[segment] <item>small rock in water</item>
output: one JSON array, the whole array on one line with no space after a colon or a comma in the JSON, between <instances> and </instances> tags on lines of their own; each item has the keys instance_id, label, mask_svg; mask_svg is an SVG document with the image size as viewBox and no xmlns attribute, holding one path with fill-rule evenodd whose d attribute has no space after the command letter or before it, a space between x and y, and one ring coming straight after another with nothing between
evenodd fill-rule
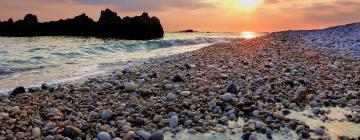
<instances>
[{"instance_id":1,"label":"small rock in water","mask_svg":"<svg viewBox=\"0 0 360 140\"><path fill-rule=\"evenodd\" d=\"M311 137L309 136L311 136L309 132L305 130L300 130L299 133L301 137L302 138L307 139Z\"/></svg>"},{"instance_id":2,"label":"small rock in water","mask_svg":"<svg viewBox=\"0 0 360 140\"><path fill-rule=\"evenodd\" d=\"M176 95L174 93L170 92L171 93L168 93L166 97L168 101L172 101L176 99Z\"/></svg>"},{"instance_id":3,"label":"small rock in water","mask_svg":"<svg viewBox=\"0 0 360 140\"><path fill-rule=\"evenodd\" d=\"M178 124L178 117L176 116L172 116L169 121L169 127L171 128L175 128Z\"/></svg>"},{"instance_id":4,"label":"small rock in water","mask_svg":"<svg viewBox=\"0 0 360 140\"><path fill-rule=\"evenodd\" d=\"M179 94L184 97L188 97L191 93L190 91L183 91Z\"/></svg>"},{"instance_id":5,"label":"small rock in water","mask_svg":"<svg viewBox=\"0 0 360 140\"><path fill-rule=\"evenodd\" d=\"M26 92L26 89L22 86L16 88L12 91L11 95L16 95L21 94Z\"/></svg>"},{"instance_id":6,"label":"small rock in water","mask_svg":"<svg viewBox=\"0 0 360 140\"><path fill-rule=\"evenodd\" d=\"M104 132L101 132L97 134L97 138L100 140L112 140L112 138L110 134L106 132L102 131Z\"/></svg>"},{"instance_id":7,"label":"small rock in water","mask_svg":"<svg viewBox=\"0 0 360 140\"><path fill-rule=\"evenodd\" d=\"M39 87L32 87L28 89L30 93L32 93L40 91L42 89Z\"/></svg>"},{"instance_id":8,"label":"small rock in water","mask_svg":"<svg viewBox=\"0 0 360 140\"><path fill-rule=\"evenodd\" d=\"M324 128L320 128L322 127L315 129L315 134L318 135L323 135L324 133Z\"/></svg>"},{"instance_id":9,"label":"small rock in water","mask_svg":"<svg viewBox=\"0 0 360 140\"><path fill-rule=\"evenodd\" d=\"M153 132L150 137L149 140L164 140L164 135L162 131L155 131L157 132Z\"/></svg>"},{"instance_id":10,"label":"small rock in water","mask_svg":"<svg viewBox=\"0 0 360 140\"><path fill-rule=\"evenodd\" d=\"M40 138L41 136L41 131L39 127L36 127L32 129L32 136L35 138Z\"/></svg>"},{"instance_id":11,"label":"small rock in water","mask_svg":"<svg viewBox=\"0 0 360 140\"><path fill-rule=\"evenodd\" d=\"M183 82L184 81L180 75L176 75L172 80L174 82Z\"/></svg>"},{"instance_id":12,"label":"small rock in water","mask_svg":"<svg viewBox=\"0 0 360 140\"><path fill-rule=\"evenodd\" d=\"M320 109L318 107L314 107L312 110L312 113L315 114L319 114L320 113Z\"/></svg>"},{"instance_id":13,"label":"small rock in water","mask_svg":"<svg viewBox=\"0 0 360 140\"><path fill-rule=\"evenodd\" d=\"M134 91L136 88L136 84L133 82L126 82L125 81L124 86L125 91L130 92Z\"/></svg>"},{"instance_id":14,"label":"small rock in water","mask_svg":"<svg viewBox=\"0 0 360 140\"><path fill-rule=\"evenodd\" d=\"M227 93L223 95L223 100L224 102L228 102L232 101L232 94L231 93Z\"/></svg>"},{"instance_id":15,"label":"small rock in water","mask_svg":"<svg viewBox=\"0 0 360 140\"><path fill-rule=\"evenodd\" d=\"M41 89L45 90L50 89L50 86L48 84L44 83L41 85Z\"/></svg>"},{"instance_id":16,"label":"small rock in water","mask_svg":"<svg viewBox=\"0 0 360 140\"><path fill-rule=\"evenodd\" d=\"M296 110L297 108L297 107L296 103L290 103L289 105L289 109Z\"/></svg>"},{"instance_id":17,"label":"small rock in water","mask_svg":"<svg viewBox=\"0 0 360 140\"><path fill-rule=\"evenodd\" d=\"M111 118L113 114L112 110L108 109L104 110L101 114L101 116L102 118L107 120Z\"/></svg>"},{"instance_id":18,"label":"small rock in water","mask_svg":"<svg viewBox=\"0 0 360 140\"><path fill-rule=\"evenodd\" d=\"M227 88L227 92L235 94L239 94L237 93L239 92L235 84L231 83L233 84L230 84Z\"/></svg>"},{"instance_id":19,"label":"small rock in water","mask_svg":"<svg viewBox=\"0 0 360 140\"><path fill-rule=\"evenodd\" d=\"M81 132L82 131L78 128L73 126L66 126L63 131L63 136L71 138L74 138L80 136Z\"/></svg>"},{"instance_id":20,"label":"small rock in water","mask_svg":"<svg viewBox=\"0 0 360 140\"><path fill-rule=\"evenodd\" d=\"M229 120L230 119L226 116L224 116L219 119L220 123L226 125L224 124L228 124L227 123Z\"/></svg>"}]
</instances>

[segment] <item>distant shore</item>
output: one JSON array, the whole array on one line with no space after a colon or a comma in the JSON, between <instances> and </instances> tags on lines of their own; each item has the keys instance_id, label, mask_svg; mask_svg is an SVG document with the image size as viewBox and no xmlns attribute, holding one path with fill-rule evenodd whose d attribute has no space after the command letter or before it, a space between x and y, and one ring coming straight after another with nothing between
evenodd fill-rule
<instances>
[{"instance_id":1,"label":"distant shore","mask_svg":"<svg viewBox=\"0 0 360 140\"><path fill-rule=\"evenodd\" d=\"M353 48L348 45L359 45L356 36L360 31L360 24L355 24L332 29L313 31L292 31L267 34L261 37L228 43L215 44L198 50L156 59L152 59L141 65L115 71L107 76L96 78L91 78L83 82L71 84L63 84L50 88L45 85L40 89L35 90L31 93L20 93L7 97L0 97L0 116L2 123L0 127L0 138L33 138L50 139L67 137L72 138L92 139L96 137L100 140L122 139L127 140L139 139L152 140L161 140L165 138L176 137L176 133L183 133L200 136L193 139L203 139L202 134L214 133L214 137L224 139L228 137L248 139L265 138L283 139L316 138L331 139L360 138L360 126L356 125L360 122L359 103L360 83L360 62L354 57ZM332 123L340 124L345 127L343 133L334 133ZM329 116L335 111L329 107L340 107L345 113L338 113L340 117ZM342 46L330 46L329 44L342 44L343 52L333 48ZM323 126L310 124L304 120L321 122ZM339 35L346 34L349 38L342 41Z\"/></svg>"}]
</instances>

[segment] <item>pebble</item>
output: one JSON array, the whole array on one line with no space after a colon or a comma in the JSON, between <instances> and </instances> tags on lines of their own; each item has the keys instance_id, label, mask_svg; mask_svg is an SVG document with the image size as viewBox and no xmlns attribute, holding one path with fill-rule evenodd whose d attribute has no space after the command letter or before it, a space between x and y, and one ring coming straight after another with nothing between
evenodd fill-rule
<instances>
[{"instance_id":1,"label":"pebble","mask_svg":"<svg viewBox=\"0 0 360 140\"><path fill-rule=\"evenodd\" d=\"M11 93L11 95L16 95L21 94L26 92L26 89L22 86L15 88Z\"/></svg>"},{"instance_id":2,"label":"pebble","mask_svg":"<svg viewBox=\"0 0 360 140\"><path fill-rule=\"evenodd\" d=\"M172 116L169 121L169 127L171 128L175 128L178 124L178 117L176 116Z\"/></svg>"},{"instance_id":3,"label":"pebble","mask_svg":"<svg viewBox=\"0 0 360 140\"><path fill-rule=\"evenodd\" d=\"M238 90L235 84L233 83L228 86L226 91L230 93L237 94L238 94L239 91Z\"/></svg>"},{"instance_id":4,"label":"pebble","mask_svg":"<svg viewBox=\"0 0 360 140\"><path fill-rule=\"evenodd\" d=\"M232 94L231 93L227 93L223 95L223 100L224 102L228 102L232 101Z\"/></svg>"},{"instance_id":5,"label":"pebble","mask_svg":"<svg viewBox=\"0 0 360 140\"><path fill-rule=\"evenodd\" d=\"M220 123L226 125L229 120L230 119L226 116L224 116L219 119Z\"/></svg>"},{"instance_id":6,"label":"pebble","mask_svg":"<svg viewBox=\"0 0 360 140\"><path fill-rule=\"evenodd\" d=\"M172 80L174 82L183 82L184 81L180 75L176 75Z\"/></svg>"},{"instance_id":7,"label":"pebble","mask_svg":"<svg viewBox=\"0 0 360 140\"><path fill-rule=\"evenodd\" d=\"M166 97L166 98L168 101L172 101L176 99L176 95L174 93L170 92L169 92Z\"/></svg>"},{"instance_id":8,"label":"pebble","mask_svg":"<svg viewBox=\"0 0 360 140\"><path fill-rule=\"evenodd\" d=\"M311 101L310 104L311 107L314 108L312 107L317 107L318 105L319 104L315 101Z\"/></svg>"},{"instance_id":9,"label":"pebble","mask_svg":"<svg viewBox=\"0 0 360 140\"><path fill-rule=\"evenodd\" d=\"M320 127L321 128L316 128L315 130L315 134L318 135L324 135L325 132L324 129Z\"/></svg>"},{"instance_id":10,"label":"pebble","mask_svg":"<svg viewBox=\"0 0 360 140\"><path fill-rule=\"evenodd\" d=\"M149 140L164 140L164 135L162 131L155 131L157 132L153 132L150 137Z\"/></svg>"},{"instance_id":11,"label":"pebble","mask_svg":"<svg viewBox=\"0 0 360 140\"><path fill-rule=\"evenodd\" d=\"M210 108L212 109L216 107L216 102L215 101L212 101L208 102L209 109Z\"/></svg>"},{"instance_id":12,"label":"pebble","mask_svg":"<svg viewBox=\"0 0 360 140\"><path fill-rule=\"evenodd\" d=\"M9 114L8 113L0 112L0 120L5 120L9 118Z\"/></svg>"},{"instance_id":13,"label":"pebble","mask_svg":"<svg viewBox=\"0 0 360 140\"><path fill-rule=\"evenodd\" d=\"M67 126L64 128L63 135L63 136L71 138L74 138L80 136L81 132L82 131L78 128L74 126Z\"/></svg>"},{"instance_id":14,"label":"pebble","mask_svg":"<svg viewBox=\"0 0 360 140\"><path fill-rule=\"evenodd\" d=\"M252 113L252 114L254 117L258 117L260 115L260 111L258 110L254 110Z\"/></svg>"},{"instance_id":15,"label":"pebble","mask_svg":"<svg viewBox=\"0 0 360 140\"><path fill-rule=\"evenodd\" d=\"M165 84L164 87L166 90L172 90L173 88L172 84Z\"/></svg>"},{"instance_id":16,"label":"pebble","mask_svg":"<svg viewBox=\"0 0 360 140\"><path fill-rule=\"evenodd\" d=\"M317 107L313 107L315 108L311 108L313 109L311 110L313 114L319 114L320 113L320 109Z\"/></svg>"},{"instance_id":17,"label":"pebble","mask_svg":"<svg viewBox=\"0 0 360 140\"><path fill-rule=\"evenodd\" d=\"M133 82L126 82L125 81L124 86L125 91L130 92L134 91L136 88L136 84Z\"/></svg>"},{"instance_id":18,"label":"pebble","mask_svg":"<svg viewBox=\"0 0 360 140\"><path fill-rule=\"evenodd\" d=\"M162 121L162 116L160 115L156 115L153 117L153 121L156 123L158 123Z\"/></svg>"},{"instance_id":19,"label":"pebble","mask_svg":"<svg viewBox=\"0 0 360 140\"><path fill-rule=\"evenodd\" d=\"M298 109L297 108L297 107L296 103L290 103L289 105L289 109L294 110Z\"/></svg>"},{"instance_id":20,"label":"pebble","mask_svg":"<svg viewBox=\"0 0 360 140\"><path fill-rule=\"evenodd\" d=\"M123 140L134 140L136 136L135 132L131 131L130 131L124 136Z\"/></svg>"},{"instance_id":21,"label":"pebble","mask_svg":"<svg viewBox=\"0 0 360 140\"><path fill-rule=\"evenodd\" d=\"M256 121L255 124L255 128L258 129L262 129L266 127L266 124L260 121Z\"/></svg>"},{"instance_id":22,"label":"pebble","mask_svg":"<svg viewBox=\"0 0 360 140\"><path fill-rule=\"evenodd\" d=\"M110 134L106 132L102 131L103 132L100 132L97 134L97 138L100 140L112 140L112 138Z\"/></svg>"},{"instance_id":23,"label":"pebble","mask_svg":"<svg viewBox=\"0 0 360 140\"><path fill-rule=\"evenodd\" d=\"M40 138L41 136L41 131L39 127L36 127L32 129L32 136L35 138Z\"/></svg>"},{"instance_id":24,"label":"pebble","mask_svg":"<svg viewBox=\"0 0 360 140\"><path fill-rule=\"evenodd\" d=\"M110 119L113 115L113 114L112 110L108 109L107 109L103 111L102 110L101 117L106 120Z\"/></svg>"},{"instance_id":25,"label":"pebble","mask_svg":"<svg viewBox=\"0 0 360 140\"><path fill-rule=\"evenodd\" d=\"M301 137L302 138L307 139L311 137L309 136L311 136L309 132L305 130L300 130L299 133Z\"/></svg>"},{"instance_id":26,"label":"pebble","mask_svg":"<svg viewBox=\"0 0 360 140\"><path fill-rule=\"evenodd\" d=\"M190 91L183 91L179 94L184 97L188 97L191 93Z\"/></svg>"}]
</instances>

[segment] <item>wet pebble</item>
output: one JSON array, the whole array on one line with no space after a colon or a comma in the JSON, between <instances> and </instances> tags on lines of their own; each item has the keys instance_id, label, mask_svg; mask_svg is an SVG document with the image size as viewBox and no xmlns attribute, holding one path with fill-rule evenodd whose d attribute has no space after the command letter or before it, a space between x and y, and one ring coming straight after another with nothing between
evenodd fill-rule
<instances>
[{"instance_id":1,"label":"wet pebble","mask_svg":"<svg viewBox=\"0 0 360 140\"><path fill-rule=\"evenodd\" d=\"M191 93L190 91L183 91L179 94L184 97L188 97Z\"/></svg>"},{"instance_id":2,"label":"wet pebble","mask_svg":"<svg viewBox=\"0 0 360 140\"><path fill-rule=\"evenodd\" d=\"M153 132L150 137L149 140L164 140L164 135L162 131L155 131L157 132Z\"/></svg>"},{"instance_id":3,"label":"wet pebble","mask_svg":"<svg viewBox=\"0 0 360 140\"><path fill-rule=\"evenodd\" d=\"M35 138L40 138L41 136L41 131L39 127L36 127L32 129L32 136Z\"/></svg>"},{"instance_id":4,"label":"wet pebble","mask_svg":"<svg viewBox=\"0 0 360 140\"><path fill-rule=\"evenodd\" d=\"M227 93L223 95L223 100L224 102L228 102L232 101L232 94L231 93Z\"/></svg>"},{"instance_id":5,"label":"wet pebble","mask_svg":"<svg viewBox=\"0 0 360 140\"><path fill-rule=\"evenodd\" d=\"M239 92L235 84L233 83L228 86L226 91L230 93L237 94Z\"/></svg>"},{"instance_id":6,"label":"wet pebble","mask_svg":"<svg viewBox=\"0 0 360 140\"><path fill-rule=\"evenodd\" d=\"M109 133L102 131L103 132L99 132L97 135L97 138L100 140L112 140L111 135Z\"/></svg>"},{"instance_id":7,"label":"wet pebble","mask_svg":"<svg viewBox=\"0 0 360 140\"><path fill-rule=\"evenodd\" d=\"M176 95L174 93L170 92L169 92L166 97L166 98L168 101L172 101L176 99Z\"/></svg>"},{"instance_id":8,"label":"wet pebble","mask_svg":"<svg viewBox=\"0 0 360 140\"><path fill-rule=\"evenodd\" d=\"M125 91L130 92L134 91L136 88L136 84L133 82L126 82L125 81L124 86Z\"/></svg>"},{"instance_id":9,"label":"wet pebble","mask_svg":"<svg viewBox=\"0 0 360 140\"><path fill-rule=\"evenodd\" d=\"M103 111L102 110L101 117L106 120L107 120L111 118L113 114L112 110L108 109L107 109Z\"/></svg>"},{"instance_id":10,"label":"wet pebble","mask_svg":"<svg viewBox=\"0 0 360 140\"><path fill-rule=\"evenodd\" d=\"M176 116L172 116L169 121L169 127L171 128L175 128L178 124L178 117Z\"/></svg>"},{"instance_id":11,"label":"wet pebble","mask_svg":"<svg viewBox=\"0 0 360 140\"><path fill-rule=\"evenodd\" d=\"M71 138L74 138L80 136L81 132L82 131L78 128L74 126L67 126L64 128L63 135L63 136Z\"/></svg>"}]
</instances>

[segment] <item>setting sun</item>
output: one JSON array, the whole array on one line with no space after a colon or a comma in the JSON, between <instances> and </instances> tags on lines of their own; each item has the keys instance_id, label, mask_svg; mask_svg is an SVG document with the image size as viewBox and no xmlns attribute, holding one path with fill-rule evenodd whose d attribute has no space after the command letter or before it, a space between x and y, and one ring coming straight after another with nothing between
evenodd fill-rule
<instances>
[{"instance_id":1,"label":"setting sun","mask_svg":"<svg viewBox=\"0 0 360 140\"><path fill-rule=\"evenodd\" d=\"M256 36L254 32L246 31L241 33L241 37L247 39L255 38Z\"/></svg>"},{"instance_id":2,"label":"setting sun","mask_svg":"<svg viewBox=\"0 0 360 140\"><path fill-rule=\"evenodd\" d=\"M246 10L250 10L255 8L262 3L262 0L239 0L238 3L239 1L240 8Z\"/></svg>"}]
</instances>

